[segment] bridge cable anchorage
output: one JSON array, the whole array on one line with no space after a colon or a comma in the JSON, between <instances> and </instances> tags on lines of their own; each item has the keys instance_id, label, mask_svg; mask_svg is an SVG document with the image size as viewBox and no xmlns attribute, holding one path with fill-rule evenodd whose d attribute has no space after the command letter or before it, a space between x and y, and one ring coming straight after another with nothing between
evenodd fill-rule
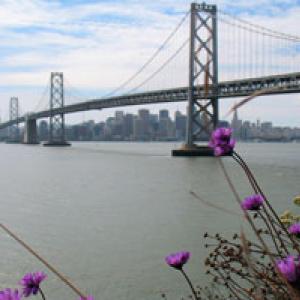
<instances>
[{"instance_id":1,"label":"bridge cable anchorage","mask_svg":"<svg viewBox=\"0 0 300 300\"><path fill-rule=\"evenodd\" d=\"M176 51L176 52L167 59L161 66L148 77L137 86L129 90L126 94L127 95L128 95L136 91L152 79L169 64L184 48L188 43L190 39L189 38L184 41L184 42Z\"/></svg>"},{"instance_id":2,"label":"bridge cable anchorage","mask_svg":"<svg viewBox=\"0 0 300 300\"><path fill-rule=\"evenodd\" d=\"M168 36L161 45L147 61L131 76L118 87L111 92L103 96L103 98L109 97L112 96L125 87L134 79L144 70L148 67L147 66L151 64L152 62L165 47L168 43L173 37L185 21L190 14L190 10L188 10L180 21L174 29Z\"/></svg>"}]
</instances>

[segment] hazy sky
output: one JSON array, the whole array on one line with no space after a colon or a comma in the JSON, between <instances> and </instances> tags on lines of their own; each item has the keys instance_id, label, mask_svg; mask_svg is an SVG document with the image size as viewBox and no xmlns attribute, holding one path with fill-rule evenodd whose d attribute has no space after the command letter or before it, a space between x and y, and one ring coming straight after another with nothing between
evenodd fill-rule
<instances>
[{"instance_id":1,"label":"hazy sky","mask_svg":"<svg viewBox=\"0 0 300 300\"><path fill-rule=\"evenodd\" d=\"M0 115L2 119L7 118L9 100L10 96L18 96L22 113L47 107L49 95L47 88L51 70L64 72L67 102L100 97L117 87L129 77L149 58L178 23L189 8L190 2L186 0L147 0L141 1L125 0L85 1L67 0L56 1L26 0L0 0ZM229 0L219 0L208 3L217 4L220 9L244 19L289 34L300 35L300 0L246 0L235 1ZM271 121L279 125L299 126L300 95L260 97L244 107L238 112L243 119L255 120L258 118ZM160 88L187 81L187 47L185 47L177 61L170 65L162 76L155 78L147 88ZM154 70L183 43L187 35L188 22L185 22L172 43L164 52L158 62L154 62L153 67L144 74L149 75ZM76 122L90 119L103 120L109 115L113 114L115 110L109 109L104 111L80 113L67 117L67 121ZM186 103L178 103L119 108L125 111L135 112L140 108L149 108L154 112L167 107L172 113L177 109L185 111ZM221 117L236 100L221 99ZM299 49L298 45L294 66L296 71L300 71ZM223 47L230 49L229 40L224 39ZM280 59L284 59L286 53L282 53ZM138 79L131 87L139 83Z\"/></svg>"}]
</instances>

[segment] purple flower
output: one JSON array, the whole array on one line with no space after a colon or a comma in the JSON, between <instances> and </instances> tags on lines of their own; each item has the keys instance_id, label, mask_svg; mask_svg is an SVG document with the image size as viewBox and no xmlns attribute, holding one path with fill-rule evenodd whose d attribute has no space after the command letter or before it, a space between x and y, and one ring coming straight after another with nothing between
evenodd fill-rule
<instances>
[{"instance_id":1,"label":"purple flower","mask_svg":"<svg viewBox=\"0 0 300 300\"><path fill-rule=\"evenodd\" d=\"M78 300L93 300L95 299L91 296L87 296L86 298L82 297Z\"/></svg>"},{"instance_id":2,"label":"purple flower","mask_svg":"<svg viewBox=\"0 0 300 300\"><path fill-rule=\"evenodd\" d=\"M280 273L286 278L288 282L292 283L296 283L296 282L299 278L300 272L299 265L300 263L299 258L297 258L291 255L290 255L285 258L276 262L277 267Z\"/></svg>"},{"instance_id":3,"label":"purple flower","mask_svg":"<svg viewBox=\"0 0 300 300\"><path fill-rule=\"evenodd\" d=\"M168 255L165 259L166 263L170 266L176 269L181 270L184 264L186 264L190 257L190 252L184 251L182 251L180 252Z\"/></svg>"},{"instance_id":4,"label":"purple flower","mask_svg":"<svg viewBox=\"0 0 300 300\"><path fill-rule=\"evenodd\" d=\"M4 289L6 290L0 291L0 300L19 300L21 299L21 295L20 295L18 290Z\"/></svg>"},{"instance_id":5,"label":"purple flower","mask_svg":"<svg viewBox=\"0 0 300 300\"><path fill-rule=\"evenodd\" d=\"M41 272L36 272L34 273L28 273L21 279L20 283L23 287L23 294L25 297L29 297L31 294L35 295L38 293L40 284L47 276L45 273Z\"/></svg>"},{"instance_id":6,"label":"purple flower","mask_svg":"<svg viewBox=\"0 0 300 300\"><path fill-rule=\"evenodd\" d=\"M231 128L227 128L221 127L223 128L218 128L214 130L211 136L211 138L208 145L214 150L214 155L216 156L220 156L231 153L235 145L235 140L231 138L232 132L233 131Z\"/></svg>"},{"instance_id":7,"label":"purple flower","mask_svg":"<svg viewBox=\"0 0 300 300\"><path fill-rule=\"evenodd\" d=\"M300 223L296 223L294 224L293 224L288 228L288 232L298 237L299 239L300 237Z\"/></svg>"},{"instance_id":8,"label":"purple flower","mask_svg":"<svg viewBox=\"0 0 300 300\"><path fill-rule=\"evenodd\" d=\"M259 194L254 194L256 195L252 195L245 198L241 204L242 209L245 210L250 210L254 211L259 210L259 209L262 205L264 201L264 198Z\"/></svg>"}]
</instances>

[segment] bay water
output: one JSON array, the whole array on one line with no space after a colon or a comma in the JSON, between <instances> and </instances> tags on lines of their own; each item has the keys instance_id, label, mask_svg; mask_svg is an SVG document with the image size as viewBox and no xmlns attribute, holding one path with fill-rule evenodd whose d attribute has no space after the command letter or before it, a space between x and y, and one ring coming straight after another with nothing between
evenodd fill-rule
<instances>
[{"instance_id":1,"label":"bay water","mask_svg":"<svg viewBox=\"0 0 300 300\"><path fill-rule=\"evenodd\" d=\"M239 213L240 209L236 203L216 159L206 157L188 158L171 156L171 150L180 147L175 143L73 143L71 148L54 148L35 146L0 144L0 221L15 232L87 294L94 295L96 300L121 299L161 299L160 293L166 293L169 299L178 299L189 294L188 286L182 279L179 273L166 265L164 258L167 254L186 249L193 254L186 268L194 283L204 285L210 280L205 274L204 259L208 252L204 245L203 233L223 233L229 237L247 226L243 218L203 203L192 195L191 191L207 202L215 206ZM280 213L289 208L298 214L300 209L292 204L292 199L300 193L300 143L239 143L236 150L246 159L274 207ZM49 276L42 286L48 299L55 300L79 299L76 295L30 254L3 232L0 232L0 288L15 287L24 273L42 270ZM242 198L252 192L244 174L231 158L222 158Z\"/></svg>"}]
</instances>

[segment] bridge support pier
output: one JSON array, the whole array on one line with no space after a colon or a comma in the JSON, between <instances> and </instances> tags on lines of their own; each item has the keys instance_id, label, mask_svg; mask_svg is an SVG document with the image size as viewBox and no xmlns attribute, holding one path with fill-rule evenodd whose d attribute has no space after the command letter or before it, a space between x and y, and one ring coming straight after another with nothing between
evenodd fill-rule
<instances>
[{"instance_id":1,"label":"bridge support pier","mask_svg":"<svg viewBox=\"0 0 300 300\"><path fill-rule=\"evenodd\" d=\"M24 138L23 143L26 144L31 144L31 145L35 144L39 144L37 132L37 124L36 119L29 119L29 117L27 117L25 121L24 134Z\"/></svg>"},{"instance_id":2,"label":"bridge support pier","mask_svg":"<svg viewBox=\"0 0 300 300\"><path fill-rule=\"evenodd\" d=\"M60 146L58 147L70 146L71 144L66 141L65 136L65 127L64 110L63 112L64 106L64 92L63 77L63 73L51 72L50 89L50 119L49 138L47 143L44 143L44 146L50 146L55 147Z\"/></svg>"},{"instance_id":3,"label":"bridge support pier","mask_svg":"<svg viewBox=\"0 0 300 300\"><path fill-rule=\"evenodd\" d=\"M13 144L19 143L21 142L20 137L20 132L18 123L11 125L8 129L8 138L6 141L6 143ZM10 98L9 109L9 117L10 121L13 121L18 119L19 117L19 102L17 97L12 97Z\"/></svg>"},{"instance_id":4,"label":"bridge support pier","mask_svg":"<svg viewBox=\"0 0 300 300\"><path fill-rule=\"evenodd\" d=\"M218 70L217 47L217 7L214 5L191 3L191 10L190 35L189 77L188 104L187 125L186 142L181 149L173 150L172 153L173 156L213 156L213 150L208 147L207 143L213 130L215 129L218 123ZM204 83L204 89L200 90L198 86ZM196 143L201 141L206 143L201 145Z\"/></svg>"}]
</instances>

